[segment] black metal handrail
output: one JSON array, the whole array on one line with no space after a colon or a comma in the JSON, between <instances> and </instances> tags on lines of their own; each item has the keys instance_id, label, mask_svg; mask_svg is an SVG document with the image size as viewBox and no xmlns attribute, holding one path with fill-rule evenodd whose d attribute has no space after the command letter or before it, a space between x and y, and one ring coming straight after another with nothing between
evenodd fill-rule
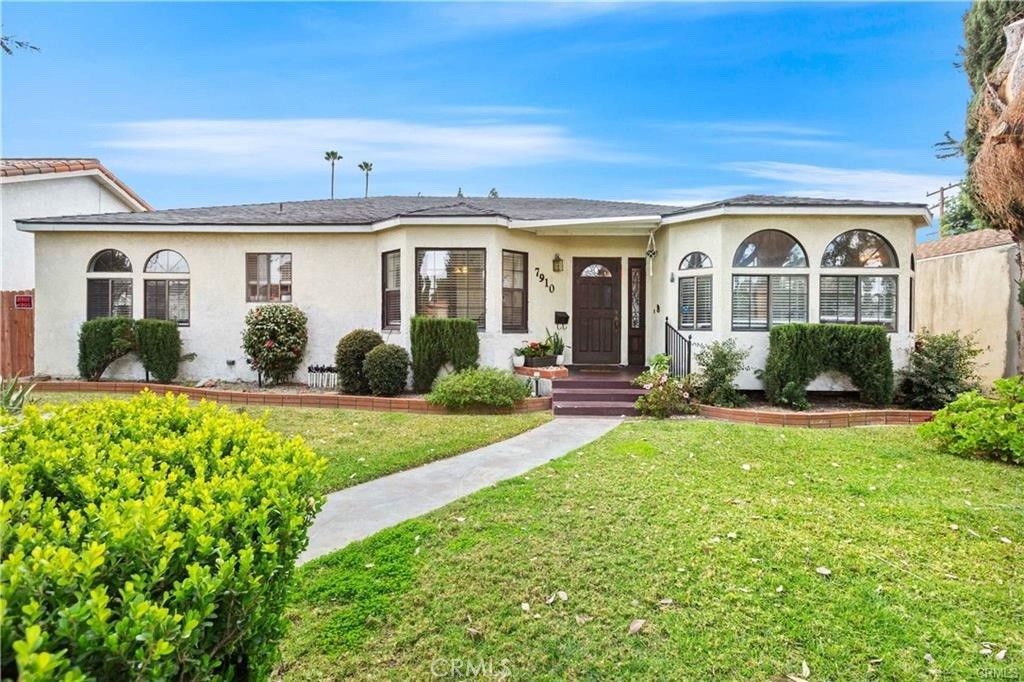
<instances>
[{"instance_id":1,"label":"black metal handrail","mask_svg":"<svg viewBox=\"0 0 1024 682\"><path fill-rule=\"evenodd\" d=\"M665 352L671 359L670 373L674 376L687 376L691 370L692 336L685 337L671 325L668 316L665 320Z\"/></svg>"}]
</instances>

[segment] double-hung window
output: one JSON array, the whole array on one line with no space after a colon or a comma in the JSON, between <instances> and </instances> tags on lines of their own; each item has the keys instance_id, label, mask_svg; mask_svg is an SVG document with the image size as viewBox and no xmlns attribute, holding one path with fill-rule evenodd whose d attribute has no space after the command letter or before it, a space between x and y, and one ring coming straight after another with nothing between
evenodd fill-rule
<instances>
[{"instance_id":1,"label":"double-hung window","mask_svg":"<svg viewBox=\"0 0 1024 682\"><path fill-rule=\"evenodd\" d=\"M394 330L399 329L401 325L401 284L400 251L396 250L382 253L382 328Z\"/></svg>"},{"instance_id":2,"label":"double-hung window","mask_svg":"<svg viewBox=\"0 0 1024 682\"><path fill-rule=\"evenodd\" d=\"M502 332L524 332L528 330L527 306L527 280L526 276L528 261L527 253L504 250L502 254Z\"/></svg>"},{"instance_id":3,"label":"double-hung window","mask_svg":"<svg viewBox=\"0 0 1024 682\"><path fill-rule=\"evenodd\" d=\"M91 258L87 268L87 302L86 318L90 320L103 317L133 317L133 281L131 277L132 269L131 262L125 254L115 249L106 249L97 253Z\"/></svg>"},{"instance_id":4,"label":"double-hung window","mask_svg":"<svg viewBox=\"0 0 1024 682\"><path fill-rule=\"evenodd\" d=\"M144 270L147 276L144 282L144 318L159 319L175 321L179 326L188 326L190 322L190 283L188 278L189 270L188 263L180 253L170 250L162 250L155 253L147 260Z\"/></svg>"},{"instance_id":5,"label":"double-hung window","mask_svg":"<svg viewBox=\"0 0 1024 682\"><path fill-rule=\"evenodd\" d=\"M704 331L712 329L712 275L703 275L701 276L683 276L678 279L679 297L679 310L678 321L679 329L683 329Z\"/></svg>"},{"instance_id":6,"label":"double-hung window","mask_svg":"<svg viewBox=\"0 0 1024 682\"><path fill-rule=\"evenodd\" d=\"M290 302L292 298L292 253L246 253L246 302Z\"/></svg>"}]
</instances>

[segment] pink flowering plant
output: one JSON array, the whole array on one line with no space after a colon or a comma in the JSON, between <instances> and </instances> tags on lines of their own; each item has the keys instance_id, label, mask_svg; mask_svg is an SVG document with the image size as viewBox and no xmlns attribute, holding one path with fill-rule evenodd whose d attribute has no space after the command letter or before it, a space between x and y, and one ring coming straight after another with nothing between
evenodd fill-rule
<instances>
[{"instance_id":1,"label":"pink flowering plant","mask_svg":"<svg viewBox=\"0 0 1024 682\"><path fill-rule=\"evenodd\" d=\"M540 342L536 341L524 341L522 346L514 350L516 355L522 356L528 358L549 356L553 354L547 341Z\"/></svg>"},{"instance_id":2,"label":"pink flowering plant","mask_svg":"<svg viewBox=\"0 0 1024 682\"><path fill-rule=\"evenodd\" d=\"M307 345L307 315L294 306L283 304L273 304L254 307L246 315L242 344L249 366L261 374L263 379L278 384L290 378L301 364Z\"/></svg>"},{"instance_id":3,"label":"pink flowering plant","mask_svg":"<svg viewBox=\"0 0 1024 682\"><path fill-rule=\"evenodd\" d=\"M690 374L686 377L673 376L670 371L671 358L663 353L652 357L649 368L634 380L634 384L648 391L636 400L636 408L641 414L658 418L665 418L675 414L698 414L699 375Z\"/></svg>"}]
</instances>

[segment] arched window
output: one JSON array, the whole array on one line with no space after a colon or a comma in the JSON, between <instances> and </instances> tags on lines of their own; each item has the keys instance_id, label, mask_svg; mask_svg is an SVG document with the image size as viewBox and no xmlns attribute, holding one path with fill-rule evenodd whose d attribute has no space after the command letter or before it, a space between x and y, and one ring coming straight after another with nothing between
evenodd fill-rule
<instances>
[{"instance_id":1,"label":"arched window","mask_svg":"<svg viewBox=\"0 0 1024 682\"><path fill-rule=\"evenodd\" d=\"M90 260L87 266L87 320L105 317L132 317L133 280L129 277L91 276L95 274L132 273L132 266L130 260L124 253L115 249L106 249L96 253Z\"/></svg>"},{"instance_id":2,"label":"arched window","mask_svg":"<svg viewBox=\"0 0 1024 682\"><path fill-rule=\"evenodd\" d=\"M764 331L777 324L806 322L808 317L808 280L806 275L780 274L734 274L732 278L732 329L739 331ZM795 238L781 230L762 230L752 234L743 241L736 250L733 261L733 268L806 268L808 264L805 250Z\"/></svg>"},{"instance_id":3,"label":"arched window","mask_svg":"<svg viewBox=\"0 0 1024 682\"><path fill-rule=\"evenodd\" d=\"M132 266L130 260L125 254L118 250L114 249L106 249L97 253L90 259L87 272L106 273L113 273L132 272Z\"/></svg>"},{"instance_id":4,"label":"arched window","mask_svg":"<svg viewBox=\"0 0 1024 682\"><path fill-rule=\"evenodd\" d=\"M770 268L793 267L807 267L807 261L806 254L802 246L790 235L779 230L762 230L751 235L737 248L733 261L733 267L751 267Z\"/></svg>"},{"instance_id":5,"label":"arched window","mask_svg":"<svg viewBox=\"0 0 1024 682\"><path fill-rule=\"evenodd\" d=\"M713 298L712 275L694 275L679 276L678 281L678 325L680 330L710 330L712 326L712 302ZM680 270L708 269L712 267L712 262L709 256L702 252L696 251L685 255L678 265Z\"/></svg>"},{"instance_id":6,"label":"arched window","mask_svg":"<svg viewBox=\"0 0 1024 682\"><path fill-rule=\"evenodd\" d=\"M829 243L824 252L822 260L822 267L834 267L893 268L898 267L898 261L894 251L888 241L880 235L874 232L866 230L850 230L839 235Z\"/></svg>"},{"instance_id":7,"label":"arched window","mask_svg":"<svg viewBox=\"0 0 1024 682\"><path fill-rule=\"evenodd\" d=\"M187 262L181 254L172 250L160 250L150 256L146 263L144 270L147 273L159 273L163 274L172 273L189 273L189 267Z\"/></svg>"},{"instance_id":8,"label":"arched window","mask_svg":"<svg viewBox=\"0 0 1024 682\"><path fill-rule=\"evenodd\" d=\"M679 265L679 270L692 269L712 268L712 262L709 256L702 252L695 251L684 256Z\"/></svg>"},{"instance_id":9,"label":"arched window","mask_svg":"<svg viewBox=\"0 0 1024 682\"><path fill-rule=\"evenodd\" d=\"M188 278L182 275L189 275L189 265L185 258L177 251L169 250L160 250L151 255L145 264L144 271L147 276L144 282L144 317L148 319L172 320L180 326L188 326L190 322L190 283Z\"/></svg>"},{"instance_id":10,"label":"arched window","mask_svg":"<svg viewBox=\"0 0 1024 682\"><path fill-rule=\"evenodd\" d=\"M581 277L594 277L609 278L613 277L611 271L603 265L599 264L592 264L585 267L580 274Z\"/></svg>"},{"instance_id":11,"label":"arched window","mask_svg":"<svg viewBox=\"0 0 1024 682\"><path fill-rule=\"evenodd\" d=\"M894 275L822 275L820 279L820 322L856 324L878 324L891 331L896 331L898 276ZM850 230L839 235L826 247L822 260L822 268L898 268L898 260L889 242L879 234L866 230Z\"/></svg>"}]
</instances>

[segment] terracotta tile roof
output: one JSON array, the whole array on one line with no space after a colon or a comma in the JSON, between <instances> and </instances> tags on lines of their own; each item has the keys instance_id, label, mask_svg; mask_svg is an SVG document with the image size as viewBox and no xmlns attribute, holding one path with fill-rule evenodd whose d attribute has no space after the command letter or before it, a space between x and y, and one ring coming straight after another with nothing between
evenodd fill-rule
<instances>
[{"instance_id":1,"label":"terracotta tile roof","mask_svg":"<svg viewBox=\"0 0 1024 682\"><path fill-rule=\"evenodd\" d=\"M1011 233L1006 230L984 229L942 238L934 241L919 244L914 252L918 260L948 255L981 249L1012 244L1013 240Z\"/></svg>"},{"instance_id":2,"label":"terracotta tile roof","mask_svg":"<svg viewBox=\"0 0 1024 682\"><path fill-rule=\"evenodd\" d=\"M144 207L148 211L153 210L151 206L118 178L95 158L1 158L0 163L0 177L24 176L77 171L97 170L105 176L127 194Z\"/></svg>"}]
</instances>

